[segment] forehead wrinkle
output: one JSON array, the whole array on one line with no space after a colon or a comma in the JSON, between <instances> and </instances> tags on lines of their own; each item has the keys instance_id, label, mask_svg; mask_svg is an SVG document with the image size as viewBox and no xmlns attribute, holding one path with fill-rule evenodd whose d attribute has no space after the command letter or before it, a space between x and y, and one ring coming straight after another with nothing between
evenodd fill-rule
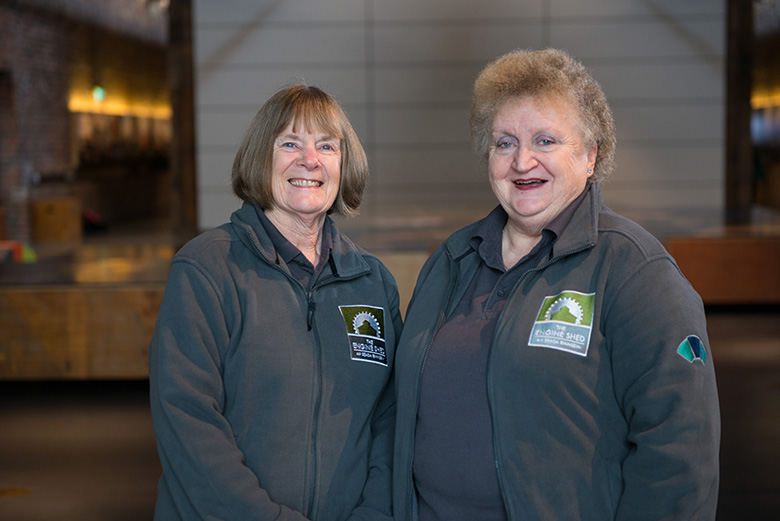
<instances>
[{"instance_id":1,"label":"forehead wrinkle","mask_svg":"<svg viewBox=\"0 0 780 521\"><path fill-rule=\"evenodd\" d=\"M569 111L571 104L564 98L557 97L540 98L529 96L514 98L501 105L496 114L491 133L494 137L496 134L517 137L524 133L534 136L546 135L567 141L577 141L577 136L566 130L561 125L561 120L566 121L573 117L573 121L568 121L579 131L579 119ZM542 120L534 122L534 127L530 126L525 117L514 117L519 105L523 105L522 111L535 111L534 120ZM496 121L502 119L502 126L496 126Z\"/></svg>"}]
</instances>

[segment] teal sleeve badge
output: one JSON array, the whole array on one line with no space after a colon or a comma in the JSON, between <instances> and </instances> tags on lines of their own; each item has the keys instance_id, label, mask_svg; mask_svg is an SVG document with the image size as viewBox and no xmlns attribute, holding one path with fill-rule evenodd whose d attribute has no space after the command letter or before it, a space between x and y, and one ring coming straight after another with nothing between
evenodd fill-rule
<instances>
[{"instance_id":1,"label":"teal sleeve badge","mask_svg":"<svg viewBox=\"0 0 780 521\"><path fill-rule=\"evenodd\" d=\"M384 309L380 307L361 305L352 305L348 306L338 306L344 320L350 345L350 353L352 361L364 361L387 366L388 362L386 349L385 334Z\"/></svg>"},{"instance_id":2,"label":"teal sleeve badge","mask_svg":"<svg viewBox=\"0 0 780 521\"><path fill-rule=\"evenodd\" d=\"M689 335L680 345L676 352L691 363L697 360L701 361L703 365L706 361L707 355L706 350L703 343L699 337L695 335Z\"/></svg>"}]
</instances>

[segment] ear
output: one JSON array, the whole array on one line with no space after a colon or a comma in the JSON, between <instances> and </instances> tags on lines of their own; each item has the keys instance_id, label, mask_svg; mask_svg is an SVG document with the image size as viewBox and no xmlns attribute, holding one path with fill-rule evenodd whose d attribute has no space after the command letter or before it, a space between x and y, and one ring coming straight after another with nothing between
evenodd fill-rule
<instances>
[{"instance_id":1,"label":"ear","mask_svg":"<svg viewBox=\"0 0 780 521\"><path fill-rule=\"evenodd\" d=\"M598 145L594 144L588 151L587 155L588 167L590 172L588 177L591 177L593 174L593 170L595 170L595 165L598 149Z\"/></svg>"}]
</instances>

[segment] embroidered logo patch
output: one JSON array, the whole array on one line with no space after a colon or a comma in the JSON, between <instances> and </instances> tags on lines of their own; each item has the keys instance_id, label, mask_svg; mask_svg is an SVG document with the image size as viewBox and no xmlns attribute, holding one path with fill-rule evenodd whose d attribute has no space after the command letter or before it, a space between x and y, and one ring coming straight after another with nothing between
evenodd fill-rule
<instances>
[{"instance_id":1,"label":"embroidered logo patch","mask_svg":"<svg viewBox=\"0 0 780 521\"><path fill-rule=\"evenodd\" d=\"M587 294L570 290L551 296L545 297L532 330L529 342L530 346L549 348L568 352L583 356L587 355L591 333L594 310L595 293Z\"/></svg>"},{"instance_id":2,"label":"embroidered logo patch","mask_svg":"<svg viewBox=\"0 0 780 521\"><path fill-rule=\"evenodd\" d=\"M699 337L695 335L689 335L680 345L677 350L680 355L691 363L697 360L701 361L703 365L706 361L707 355L706 350L703 343Z\"/></svg>"},{"instance_id":3,"label":"embroidered logo patch","mask_svg":"<svg viewBox=\"0 0 780 521\"><path fill-rule=\"evenodd\" d=\"M352 305L348 306L338 306L345 323L350 345L351 360L373 362L387 367L387 356L385 339L384 316L384 308L362 305Z\"/></svg>"}]
</instances>

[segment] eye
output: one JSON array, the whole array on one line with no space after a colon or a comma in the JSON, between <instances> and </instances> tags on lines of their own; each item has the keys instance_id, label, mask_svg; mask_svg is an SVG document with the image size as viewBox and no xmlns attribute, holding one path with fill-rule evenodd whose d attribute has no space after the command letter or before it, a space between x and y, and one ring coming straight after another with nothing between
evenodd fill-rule
<instances>
[{"instance_id":1,"label":"eye","mask_svg":"<svg viewBox=\"0 0 780 521\"><path fill-rule=\"evenodd\" d=\"M547 137L539 137L536 141L538 145L545 146L554 145L555 143L556 142L552 139Z\"/></svg>"},{"instance_id":2,"label":"eye","mask_svg":"<svg viewBox=\"0 0 780 521\"><path fill-rule=\"evenodd\" d=\"M292 149L297 148L297 144L295 142L291 142L287 141L288 142L282 142L280 145L281 148L285 148Z\"/></svg>"},{"instance_id":3,"label":"eye","mask_svg":"<svg viewBox=\"0 0 780 521\"><path fill-rule=\"evenodd\" d=\"M338 148L335 144L330 142L326 142L321 144L320 147L322 150L327 151L334 152L338 150Z\"/></svg>"},{"instance_id":4,"label":"eye","mask_svg":"<svg viewBox=\"0 0 780 521\"><path fill-rule=\"evenodd\" d=\"M498 139L494 147L496 151L500 153L504 152L508 152L518 145L515 140L507 136Z\"/></svg>"}]
</instances>

